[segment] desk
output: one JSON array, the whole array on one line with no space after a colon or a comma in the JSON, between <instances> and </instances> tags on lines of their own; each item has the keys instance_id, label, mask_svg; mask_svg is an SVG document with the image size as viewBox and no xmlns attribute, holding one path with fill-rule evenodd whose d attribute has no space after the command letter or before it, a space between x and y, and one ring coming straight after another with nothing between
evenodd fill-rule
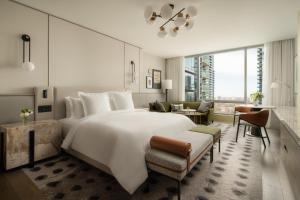
<instances>
[{"instance_id":1,"label":"desk","mask_svg":"<svg viewBox=\"0 0 300 200\"><path fill-rule=\"evenodd\" d=\"M280 159L283 164L288 176L289 181L293 191L295 199L300 199L300 189L299 191L300 185L300 108L292 107L280 107L273 110L274 115L277 119L277 121L271 123L280 124Z\"/></svg>"},{"instance_id":2,"label":"desk","mask_svg":"<svg viewBox=\"0 0 300 200\"><path fill-rule=\"evenodd\" d=\"M241 104L239 105L235 105L237 106L252 107L250 108L257 109L271 109L269 110L274 109L277 108L275 106L267 105L260 105L246 104Z\"/></svg>"}]
</instances>

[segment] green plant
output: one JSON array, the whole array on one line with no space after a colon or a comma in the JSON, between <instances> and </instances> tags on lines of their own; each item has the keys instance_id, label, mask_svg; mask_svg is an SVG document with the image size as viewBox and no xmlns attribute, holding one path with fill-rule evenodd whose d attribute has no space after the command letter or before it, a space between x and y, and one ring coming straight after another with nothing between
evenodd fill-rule
<instances>
[{"instance_id":1,"label":"green plant","mask_svg":"<svg viewBox=\"0 0 300 200\"><path fill-rule=\"evenodd\" d=\"M261 92L257 91L257 92L250 94L250 97L252 102L256 102L261 101L264 96Z\"/></svg>"},{"instance_id":2,"label":"green plant","mask_svg":"<svg viewBox=\"0 0 300 200\"><path fill-rule=\"evenodd\" d=\"M33 114L33 110L32 110L28 108L23 108L21 111L20 116L24 124L25 123L26 123L29 117L29 116Z\"/></svg>"}]
</instances>

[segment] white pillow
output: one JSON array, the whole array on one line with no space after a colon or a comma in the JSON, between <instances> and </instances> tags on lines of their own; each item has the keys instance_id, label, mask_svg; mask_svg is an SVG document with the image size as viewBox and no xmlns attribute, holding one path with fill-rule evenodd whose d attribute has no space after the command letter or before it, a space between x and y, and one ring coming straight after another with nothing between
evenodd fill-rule
<instances>
[{"instance_id":1,"label":"white pillow","mask_svg":"<svg viewBox=\"0 0 300 200\"><path fill-rule=\"evenodd\" d=\"M82 101L84 110L84 115L87 116L100 113L102 112L106 112L111 111L111 109L108 94L106 93L88 93L78 92L79 96Z\"/></svg>"},{"instance_id":2,"label":"white pillow","mask_svg":"<svg viewBox=\"0 0 300 200\"><path fill-rule=\"evenodd\" d=\"M84 117L84 111L82 102L80 98L74 98L70 97L71 103L71 118L74 118L79 119L83 117Z\"/></svg>"},{"instance_id":3,"label":"white pillow","mask_svg":"<svg viewBox=\"0 0 300 200\"><path fill-rule=\"evenodd\" d=\"M110 92L109 94L111 101L113 110L134 110L134 105L131 92Z\"/></svg>"},{"instance_id":4,"label":"white pillow","mask_svg":"<svg viewBox=\"0 0 300 200\"><path fill-rule=\"evenodd\" d=\"M72 107L71 102L72 104L70 97L65 97L66 112L66 118L70 118L71 116L71 111Z\"/></svg>"}]
</instances>

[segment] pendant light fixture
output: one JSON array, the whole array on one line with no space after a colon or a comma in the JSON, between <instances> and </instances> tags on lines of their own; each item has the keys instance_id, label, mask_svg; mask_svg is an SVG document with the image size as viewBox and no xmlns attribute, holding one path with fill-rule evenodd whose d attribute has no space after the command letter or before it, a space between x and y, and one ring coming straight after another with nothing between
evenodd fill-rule
<instances>
[{"instance_id":1,"label":"pendant light fixture","mask_svg":"<svg viewBox=\"0 0 300 200\"><path fill-rule=\"evenodd\" d=\"M171 22L174 22L174 27L171 27L170 30L169 34L174 37L176 37L178 33L178 32L181 28L185 28L186 30L190 30L192 29L194 25L194 21L192 21L193 18L197 16L197 9L193 6L188 6L190 7L180 9L177 13L173 15L174 8L175 8L174 4L165 4L161 7L160 12L160 14L156 14L159 12L155 12L151 6L147 6L144 12L144 16L147 23L149 24L153 24L157 18L161 18L167 21L159 27L159 32L157 33L158 37L163 38L167 36L168 34L165 26Z\"/></svg>"},{"instance_id":2,"label":"pendant light fixture","mask_svg":"<svg viewBox=\"0 0 300 200\"><path fill-rule=\"evenodd\" d=\"M21 37L21 38L23 41L23 59L22 68L28 71L33 71L35 68L35 66L33 62L31 62L31 40L29 35L25 34L24 33ZM29 49L28 56L28 61L25 61L25 45L28 41L28 51Z\"/></svg>"}]
</instances>

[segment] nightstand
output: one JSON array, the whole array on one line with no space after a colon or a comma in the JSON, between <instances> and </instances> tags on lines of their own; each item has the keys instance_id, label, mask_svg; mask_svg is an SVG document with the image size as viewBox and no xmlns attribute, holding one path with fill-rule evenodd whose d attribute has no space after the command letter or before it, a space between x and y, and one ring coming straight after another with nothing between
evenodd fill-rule
<instances>
[{"instance_id":1,"label":"nightstand","mask_svg":"<svg viewBox=\"0 0 300 200\"><path fill-rule=\"evenodd\" d=\"M25 124L21 123L16 123L10 124L0 125L1 152L1 168L7 170L29 164L32 168L35 161L37 161L54 156L59 154L61 150L61 146L63 138L62 137L61 127L58 121L54 120L45 120L41 121L37 121L29 122Z\"/></svg>"}]
</instances>

